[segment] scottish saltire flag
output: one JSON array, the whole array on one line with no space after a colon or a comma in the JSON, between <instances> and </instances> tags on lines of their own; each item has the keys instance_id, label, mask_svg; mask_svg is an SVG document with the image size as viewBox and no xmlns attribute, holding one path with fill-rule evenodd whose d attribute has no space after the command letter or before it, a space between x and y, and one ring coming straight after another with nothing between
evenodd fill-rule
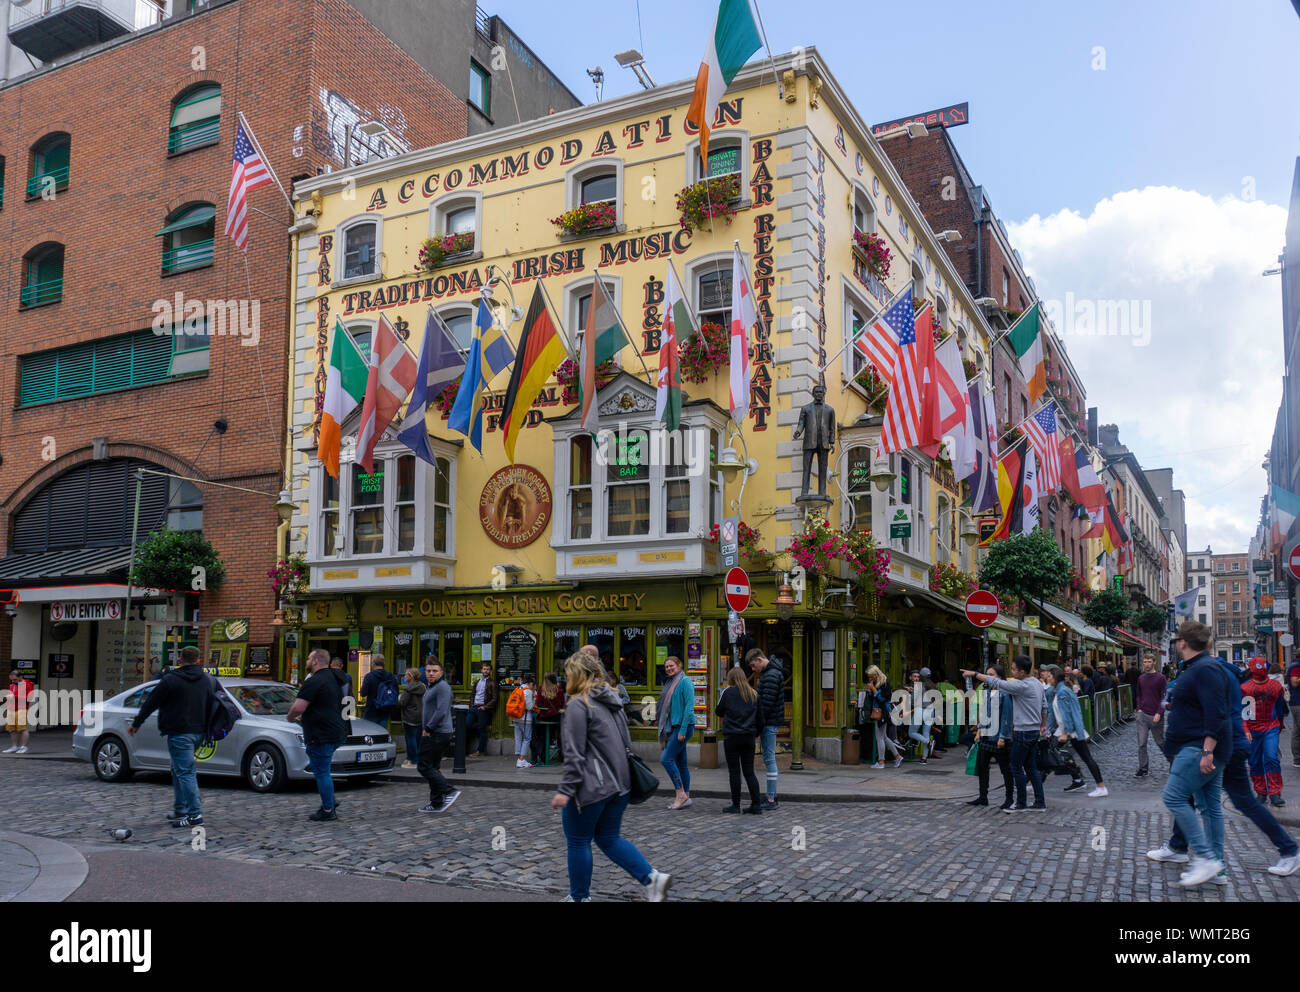
<instances>
[{"instance_id":1,"label":"scottish saltire flag","mask_svg":"<svg viewBox=\"0 0 1300 992\"><path fill-rule=\"evenodd\" d=\"M398 433L398 439L418 457L432 465L437 464L429 442L426 419L429 403L441 393L448 383L463 376L466 360L461 354L454 337L431 307L428 311L415 383L407 410Z\"/></svg>"},{"instance_id":2,"label":"scottish saltire flag","mask_svg":"<svg viewBox=\"0 0 1300 992\"><path fill-rule=\"evenodd\" d=\"M498 326L486 300L481 300L469 355L454 406L448 421L448 426L467 437L476 450L482 452L483 391L495 376L513 361L514 352L504 334Z\"/></svg>"}]
</instances>

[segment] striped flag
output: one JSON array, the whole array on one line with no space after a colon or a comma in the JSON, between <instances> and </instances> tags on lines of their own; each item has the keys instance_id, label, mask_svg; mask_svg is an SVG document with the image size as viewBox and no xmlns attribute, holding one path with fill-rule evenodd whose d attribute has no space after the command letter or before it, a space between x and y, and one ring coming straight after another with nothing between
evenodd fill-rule
<instances>
[{"instance_id":1,"label":"striped flag","mask_svg":"<svg viewBox=\"0 0 1300 992\"><path fill-rule=\"evenodd\" d=\"M858 330L855 345L859 352L875 370L885 385L891 384L898 338L889 321L890 314L906 302L906 310L899 310L900 319L904 316L911 318L913 314L910 285L890 302L878 313L865 332Z\"/></svg>"},{"instance_id":2,"label":"striped flag","mask_svg":"<svg viewBox=\"0 0 1300 992\"><path fill-rule=\"evenodd\" d=\"M994 402L992 395L977 381L969 387L970 406L972 418L972 434L976 449L976 465L969 487L972 507L978 514L998 509L997 487L997 453Z\"/></svg>"},{"instance_id":3,"label":"striped flag","mask_svg":"<svg viewBox=\"0 0 1300 992\"><path fill-rule=\"evenodd\" d=\"M587 322L580 345L580 368L581 384L580 393L581 425L584 430L596 431L599 425L599 413L597 403L597 366L618 356L627 341L617 309L606 290L598 271L593 286Z\"/></svg>"},{"instance_id":4,"label":"striped flag","mask_svg":"<svg viewBox=\"0 0 1300 992\"><path fill-rule=\"evenodd\" d=\"M242 115L237 118L237 129L234 149L232 178L227 208L225 234L232 238L237 248L246 251L248 230L247 219L247 194L253 190L272 181L270 169L261 158L251 134L251 129L246 133Z\"/></svg>"},{"instance_id":5,"label":"striped flag","mask_svg":"<svg viewBox=\"0 0 1300 992\"><path fill-rule=\"evenodd\" d=\"M1013 325L1007 333L1008 340L1017 354L1022 375L1027 385L1030 403L1034 405L1047 390L1045 357L1042 340L1044 336L1040 302L1035 302Z\"/></svg>"},{"instance_id":6,"label":"striped flag","mask_svg":"<svg viewBox=\"0 0 1300 992\"><path fill-rule=\"evenodd\" d=\"M514 358L514 352L495 320L486 300L481 299L468 359L457 396L448 420L448 427L468 437L477 451L482 452L483 391L490 383Z\"/></svg>"},{"instance_id":7,"label":"striped flag","mask_svg":"<svg viewBox=\"0 0 1300 992\"><path fill-rule=\"evenodd\" d=\"M730 407L733 420L739 425L748 417L750 405L750 386L749 335L758 322L752 289L747 278L742 256L738 246L734 249L733 262L730 352Z\"/></svg>"},{"instance_id":8,"label":"striped flag","mask_svg":"<svg viewBox=\"0 0 1300 992\"><path fill-rule=\"evenodd\" d=\"M371 350L367 383L357 441L357 462L369 476L374 474L373 453L381 434L391 423L415 385L417 374L417 362L385 316L380 314Z\"/></svg>"},{"instance_id":9,"label":"striped flag","mask_svg":"<svg viewBox=\"0 0 1300 992\"><path fill-rule=\"evenodd\" d=\"M398 431L398 440L413 451L416 456L434 466L436 462L429 440L426 418L429 403L441 393L448 383L462 377L466 359L461 354L454 337L430 307L428 311L415 382L407 412Z\"/></svg>"},{"instance_id":10,"label":"striped flag","mask_svg":"<svg viewBox=\"0 0 1300 992\"><path fill-rule=\"evenodd\" d=\"M529 411L540 392L556 369L567 358L567 350L546 305L540 281L538 279L519 339L518 359L514 364L502 407L501 421L504 447L510 460L514 465L516 443Z\"/></svg>"},{"instance_id":11,"label":"striped flag","mask_svg":"<svg viewBox=\"0 0 1300 992\"><path fill-rule=\"evenodd\" d=\"M1001 521L988 543L1032 532L1039 523L1039 510L1038 503L1041 492L1038 485L1036 460L1031 446L1023 438L999 459L997 487Z\"/></svg>"},{"instance_id":12,"label":"striped flag","mask_svg":"<svg viewBox=\"0 0 1300 992\"><path fill-rule=\"evenodd\" d=\"M1042 492L1049 494L1055 493L1061 486L1062 474L1058 441L1059 437L1054 402L1050 402L1021 425L1024 432L1034 450L1040 474L1040 487Z\"/></svg>"},{"instance_id":13,"label":"striped flag","mask_svg":"<svg viewBox=\"0 0 1300 992\"><path fill-rule=\"evenodd\" d=\"M929 336L929 346L933 348L932 332L928 320L919 327L912 309L912 294L910 288L897 303L882 315L885 327L874 327L871 333L892 335L893 359L890 378L890 389L881 436L880 451L885 454L918 445L920 439L923 396L921 377L927 366L926 355L918 340L922 335Z\"/></svg>"},{"instance_id":14,"label":"striped flag","mask_svg":"<svg viewBox=\"0 0 1300 992\"><path fill-rule=\"evenodd\" d=\"M331 476L338 479L341 442L341 427L344 420L363 400L367 383L367 363L360 350L340 320L336 318L318 442L318 458Z\"/></svg>"},{"instance_id":15,"label":"striped flag","mask_svg":"<svg viewBox=\"0 0 1300 992\"><path fill-rule=\"evenodd\" d=\"M761 46L760 36L747 0L721 0L707 48L698 72L691 103L686 115L686 122L695 124L699 130L701 163L705 166L702 175L707 175L708 151L710 127L726 89L746 62Z\"/></svg>"}]
</instances>

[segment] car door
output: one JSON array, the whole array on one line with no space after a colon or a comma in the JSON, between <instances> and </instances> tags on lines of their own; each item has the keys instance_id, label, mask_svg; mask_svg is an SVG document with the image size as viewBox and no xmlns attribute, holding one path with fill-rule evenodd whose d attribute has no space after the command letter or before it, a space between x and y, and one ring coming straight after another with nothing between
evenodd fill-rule
<instances>
[{"instance_id":1,"label":"car door","mask_svg":"<svg viewBox=\"0 0 1300 992\"><path fill-rule=\"evenodd\" d=\"M233 727L226 737L201 753L202 759L198 765L198 772L208 774L237 775L241 774L243 753L251 737L248 722L249 710L240 697L240 687L228 685L221 686L241 711L241 718L235 722Z\"/></svg>"},{"instance_id":2,"label":"car door","mask_svg":"<svg viewBox=\"0 0 1300 992\"><path fill-rule=\"evenodd\" d=\"M126 736L129 761L132 767L153 769L170 767L170 758L165 740L158 729L158 714L155 710L146 718L134 736ZM153 681L128 696L122 703L128 717L123 728L124 733L138 715L139 710L158 683Z\"/></svg>"}]
</instances>

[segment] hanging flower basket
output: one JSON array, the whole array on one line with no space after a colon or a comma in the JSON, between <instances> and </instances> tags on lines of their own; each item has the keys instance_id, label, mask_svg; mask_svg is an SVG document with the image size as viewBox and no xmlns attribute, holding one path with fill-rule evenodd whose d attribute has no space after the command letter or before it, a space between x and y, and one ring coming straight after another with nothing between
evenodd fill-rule
<instances>
[{"instance_id":1,"label":"hanging flower basket","mask_svg":"<svg viewBox=\"0 0 1300 992\"><path fill-rule=\"evenodd\" d=\"M579 367L572 359L568 359L556 369L556 380L563 388L562 401L566 404L576 404L579 400ZM613 358L596 366L597 389L601 388L618 374L618 365Z\"/></svg>"},{"instance_id":2,"label":"hanging flower basket","mask_svg":"<svg viewBox=\"0 0 1300 992\"><path fill-rule=\"evenodd\" d=\"M810 517L803 532L795 537L788 549L795 563L801 566L807 574L819 580L835 576L839 562L844 562L869 595L880 596L888 586L891 556L889 551L877 548L869 532L862 530L840 531L833 527L821 515Z\"/></svg>"},{"instance_id":3,"label":"hanging flower basket","mask_svg":"<svg viewBox=\"0 0 1300 992\"><path fill-rule=\"evenodd\" d=\"M449 258L472 251L475 241L475 232L467 232L427 239L422 242L418 255L418 263L416 271L432 271L443 264Z\"/></svg>"},{"instance_id":4,"label":"hanging flower basket","mask_svg":"<svg viewBox=\"0 0 1300 992\"><path fill-rule=\"evenodd\" d=\"M680 226L685 230L691 231L708 226L713 219L721 218L729 225L737 212L733 203L740 195L740 179L735 173L713 177L682 189L677 195L676 202Z\"/></svg>"},{"instance_id":5,"label":"hanging flower basket","mask_svg":"<svg viewBox=\"0 0 1300 992\"><path fill-rule=\"evenodd\" d=\"M266 573L271 582L277 603L281 605L292 601L298 596L306 592L309 569L303 554L295 554L280 560Z\"/></svg>"},{"instance_id":6,"label":"hanging flower basket","mask_svg":"<svg viewBox=\"0 0 1300 992\"><path fill-rule=\"evenodd\" d=\"M751 528L741 520L737 532L737 541L739 553L750 559L751 564L758 562L766 562L766 568L770 566L777 555L759 546L761 536L758 530ZM719 525L715 524L710 528L709 541L714 544L718 544L720 540Z\"/></svg>"},{"instance_id":7,"label":"hanging flower basket","mask_svg":"<svg viewBox=\"0 0 1300 992\"><path fill-rule=\"evenodd\" d=\"M870 404L879 404L885 402L888 394L888 386L878 372L874 365L869 364L863 367L854 378L854 382L861 388L867 392Z\"/></svg>"},{"instance_id":8,"label":"hanging flower basket","mask_svg":"<svg viewBox=\"0 0 1300 992\"><path fill-rule=\"evenodd\" d=\"M878 234L855 231L854 236L854 249L864 261L868 270L878 278L883 280L888 276L891 263L891 253L883 238Z\"/></svg>"},{"instance_id":9,"label":"hanging flower basket","mask_svg":"<svg viewBox=\"0 0 1300 992\"><path fill-rule=\"evenodd\" d=\"M609 201L582 204L552 219L551 223L559 227L563 233L573 236L583 235L615 226L617 216L616 203Z\"/></svg>"},{"instance_id":10,"label":"hanging flower basket","mask_svg":"<svg viewBox=\"0 0 1300 992\"><path fill-rule=\"evenodd\" d=\"M970 380L980 373L979 367L974 361L967 359L963 359L963 367L966 380Z\"/></svg>"},{"instance_id":11,"label":"hanging flower basket","mask_svg":"<svg viewBox=\"0 0 1300 992\"><path fill-rule=\"evenodd\" d=\"M697 383L705 382L709 376L717 374L723 366L729 365L730 340L728 331L718 323L705 323L701 325L700 331L679 343L679 371L684 382Z\"/></svg>"}]
</instances>

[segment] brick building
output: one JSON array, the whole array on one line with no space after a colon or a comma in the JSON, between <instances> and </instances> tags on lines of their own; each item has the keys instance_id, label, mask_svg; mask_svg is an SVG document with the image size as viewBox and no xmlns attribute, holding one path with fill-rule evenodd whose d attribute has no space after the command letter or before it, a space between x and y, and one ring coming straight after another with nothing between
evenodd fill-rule
<instances>
[{"instance_id":1,"label":"brick building","mask_svg":"<svg viewBox=\"0 0 1300 992\"><path fill-rule=\"evenodd\" d=\"M1209 586L1212 590L1214 640L1212 649L1219 656L1231 661L1248 657L1254 652L1254 604L1250 578L1248 555L1244 553L1211 555L1213 565Z\"/></svg>"},{"instance_id":2,"label":"brick building","mask_svg":"<svg viewBox=\"0 0 1300 992\"><path fill-rule=\"evenodd\" d=\"M183 635L222 664L245 665L272 641L273 595L265 574L275 559L279 522L273 503L283 486L290 206L272 184L251 193L247 255L223 234L237 111L247 118L271 166L284 184L356 161L465 136L467 104L344 0L213 0L138 30L74 51L56 4L45 28L10 40L41 49L49 63L0 85L0 240L8 255L0 287L0 588L16 590L0 623L0 659L24 659L48 689L116 688L150 674L181 601L146 594L125 644L120 623L135 513L138 467L185 477L146 476L141 488L139 536L159 526L202 531L226 564L224 584L186 600ZM247 619L225 645L210 646L207 623L218 618ZM462 79L472 48L469 37L448 75ZM205 486L218 482L268 495ZM156 621L146 645L142 620Z\"/></svg>"},{"instance_id":3,"label":"brick building","mask_svg":"<svg viewBox=\"0 0 1300 992\"><path fill-rule=\"evenodd\" d=\"M947 128L939 126L922 137L902 137L881 143L935 232L954 231L960 237L940 242L974 298L982 301L991 327L1004 332L1039 296L1003 224L994 211L986 188L974 182ZM1050 397L1056 400L1060 430L1073 436L1076 447L1087 441L1086 392L1064 346L1051 332L1043 343ZM987 387L993 391L1000 436L1032 413L1027 388L1012 347L1004 334L993 349L992 367L985 370ZM1072 515L1073 508L1059 495L1043 499L1040 509L1042 525L1053 533L1079 576L1089 577L1092 564L1090 543L1081 539L1089 525ZM1071 598L1078 600L1081 594L1072 590Z\"/></svg>"}]
</instances>

